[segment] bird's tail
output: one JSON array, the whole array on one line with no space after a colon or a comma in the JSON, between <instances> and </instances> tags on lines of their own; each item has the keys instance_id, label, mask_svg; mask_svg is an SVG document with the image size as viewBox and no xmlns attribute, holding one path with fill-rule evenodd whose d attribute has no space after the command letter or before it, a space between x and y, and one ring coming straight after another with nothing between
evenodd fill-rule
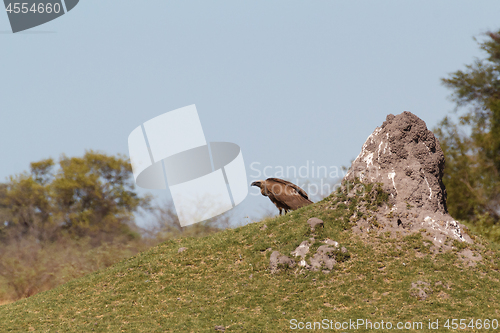
<instances>
[{"instance_id":1,"label":"bird's tail","mask_svg":"<svg viewBox=\"0 0 500 333\"><path fill-rule=\"evenodd\" d=\"M299 208L312 204L314 203L310 200L305 198L301 198L303 199L300 201L302 201Z\"/></svg>"}]
</instances>

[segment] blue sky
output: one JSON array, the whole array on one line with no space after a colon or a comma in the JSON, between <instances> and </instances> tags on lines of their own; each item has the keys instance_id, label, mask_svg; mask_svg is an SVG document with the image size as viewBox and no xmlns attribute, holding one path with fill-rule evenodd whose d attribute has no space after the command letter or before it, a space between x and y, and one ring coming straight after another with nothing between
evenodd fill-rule
<instances>
[{"instance_id":1,"label":"blue sky","mask_svg":"<svg viewBox=\"0 0 500 333\"><path fill-rule=\"evenodd\" d=\"M0 13L0 112L2 128L0 132L0 180L28 169L30 162L59 155L81 156L87 148L111 154L128 154L127 139L130 132L140 124L162 113L196 103L207 141L232 141L241 147L250 183L255 174L250 165L262 167L293 166L297 168L308 163L327 167L347 165L356 157L369 134L384 121L387 114L410 111L421 117L431 129L453 108L448 91L439 83L441 78L483 55L472 38L486 31L500 29L500 3L496 1L285 1L179 1L151 0L146 2L82 0L72 11L53 21L22 33L12 34L6 13ZM257 219L261 211L274 208L267 198L250 195L234 212L240 220L246 215ZM153 191L154 195L167 198L169 193Z\"/></svg>"}]
</instances>

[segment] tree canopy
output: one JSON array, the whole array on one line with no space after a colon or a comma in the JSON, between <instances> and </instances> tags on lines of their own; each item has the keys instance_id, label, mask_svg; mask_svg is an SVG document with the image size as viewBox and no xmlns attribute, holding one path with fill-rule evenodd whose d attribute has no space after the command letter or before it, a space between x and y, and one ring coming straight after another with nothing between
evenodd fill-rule
<instances>
[{"instance_id":1,"label":"tree canopy","mask_svg":"<svg viewBox=\"0 0 500 333\"><path fill-rule=\"evenodd\" d=\"M122 156L111 156L88 150L83 157L69 157L62 155L57 166L53 158L31 163L29 172L10 177L9 181L0 185L0 232L19 235L31 232L36 234L38 238L49 238L60 233L65 233L75 237L92 236L103 233L111 235L122 234L133 235L132 221L133 215L139 208L149 209L150 197L146 196L141 197L135 192L131 166L127 159Z\"/></svg>"},{"instance_id":2,"label":"tree canopy","mask_svg":"<svg viewBox=\"0 0 500 333\"><path fill-rule=\"evenodd\" d=\"M492 227L500 222L500 30L496 33L488 32L478 44L487 56L483 59L476 59L472 64L466 65L464 70L459 70L442 79L442 83L453 91L452 98L456 105L455 111L458 115L458 122L452 121L448 116L440 123L436 131L446 158L444 181L448 194L448 206L450 214L456 218L471 221L476 224L488 225Z\"/></svg>"}]
</instances>

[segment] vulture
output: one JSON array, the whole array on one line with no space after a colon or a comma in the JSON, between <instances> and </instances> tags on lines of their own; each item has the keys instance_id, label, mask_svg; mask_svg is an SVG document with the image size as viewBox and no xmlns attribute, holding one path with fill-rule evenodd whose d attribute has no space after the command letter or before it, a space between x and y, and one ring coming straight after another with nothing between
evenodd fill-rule
<instances>
[{"instance_id":1,"label":"vulture","mask_svg":"<svg viewBox=\"0 0 500 333\"><path fill-rule=\"evenodd\" d=\"M284 210L285 214L289 211L298 209L302 207L314 203L310 201L306 192L296 185L290 182L277 178L269 178L265 180L259 180L252 183L251 186L256 186L260 188L262 196L268 196L270 200L274 203L279 210L279 215L282 215L282 211Z\"/></svg>"}]
</instances>

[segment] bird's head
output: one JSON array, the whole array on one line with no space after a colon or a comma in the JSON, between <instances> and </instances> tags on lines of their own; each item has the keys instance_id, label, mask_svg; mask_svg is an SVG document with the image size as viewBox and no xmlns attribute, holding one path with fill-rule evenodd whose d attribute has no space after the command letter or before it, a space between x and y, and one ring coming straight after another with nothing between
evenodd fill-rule
<instances>
[{"instance_id":1,"label":"bird's head","mask_svg":"<svg viewBox=\"0 0 500 333\"><path fill-rule=\"evenodd\" d=\"M262 184L263 180L257 180L259 181L255 181L251 183L251 186L256 186L260 188L262 187Z\"/></svg>"}]
</instances>

